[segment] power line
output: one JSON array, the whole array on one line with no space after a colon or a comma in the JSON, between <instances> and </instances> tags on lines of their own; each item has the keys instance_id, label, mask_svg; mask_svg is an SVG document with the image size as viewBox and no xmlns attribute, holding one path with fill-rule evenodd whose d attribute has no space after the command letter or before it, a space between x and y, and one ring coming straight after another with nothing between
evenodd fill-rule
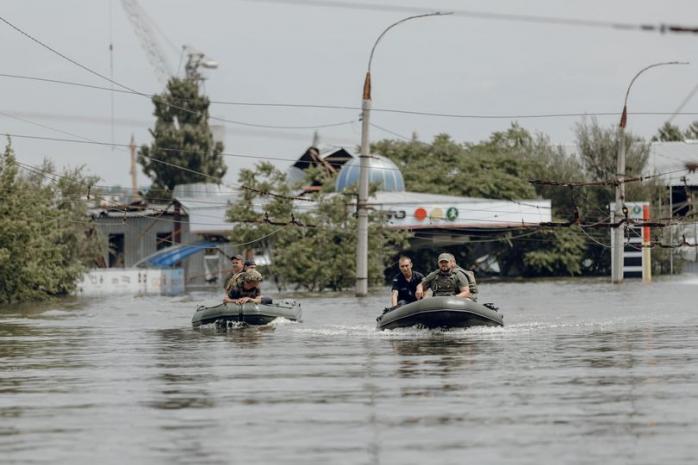
<instances>
[{"instance_id":1,"label":"power line","mask_svg":"<svg viewBox=\"0 0 698 465\"><path fill-rule=\"evenodd\" d=\"M464 17L489 20L572 26L602 28L628 31L670 33L698 33L698 27L688 27L671 24L650 24L592 20L575 18L501 13L474 10L456 9L448 9L452 15ZM254 0L255 3L263 2L299 6L312 6L383 12L397 12L405 14L427 13L435 11L433 7L425 8L382 4L378 5L374 4L359 3L352 1L302 0Z\"/></svg>"},{"instance_id":2,"label":"power line","mask_svg":"<svg viewBox=\"0 0 698 465\"><path fill-rule=\"evenodd\" d=\"M105 142L86 140L67 139L37 136L31 136L6 133L0 133L6 136L18 138L22 138L53 141L75 143L103 145L104 146L129 147L127 144L113 144ZM228 186L234 189L240 190L240 189L252 191L264 196L293 200L297 200L309 202L315 202L315 200L296 196L288 196L265 191L247 186L238 186L240 187ZM221 183L218 177L211 175L150 156L148 156L149 159L159 164L172 167L177 169L209 178L215 180L217 185ZM167 151L182 152L182 149L172 149L157 147L157 150ZM249 158L266 158L260 157L255 157L249 156ZM228 154L228 156L237 156L239 155Z\"/></svg>"},{"instance_id":3,"label":"power line","mask_svg":"<svg viewBox=\"0 0 698 465\"><path fill-rule=\"evenodd\" d=\"M584 181L563 181L541 180L528 180L531 184L552 186L569 187L609 186L614 186L623 183L638 182L642 182L650 179L687 171L687 168L678 169L653 175L641 176L627 177L621 180Z\"/></svg>"},{"instance_id":4,"label":"power line","mask_svg":"<svg viewBox=\"0 0 698 465\"><path fill-rule=\"evenodd\" d=\"M19 33L44 48L48 50L78 67L98 77L135 94L151 99L153 96L136 90L100 73L60 52L12 23L0 15L0 20ZM354 120L318 125L288 126L269 125L249 123L206 115L174 104L170 104L173 108L199 116L207 116L209 119L228 123L250 127L278 129L315 129L340 126L354 123Z\"/></svg>"},{"instance_id":5,"label":"power line","mask_svg":"<svg viewBox=\"0 0 698 465\"><path fill-rule=\"evenodd\" d=\"M524 113L496 114L492 115L480 114L435 112L389 108L372 108L371 112L377 112L419 116L462 119L534 119L591 117L620 117L620 112L572 112L550 113ZM290 108L315 109L327 109L361 111L361 106L301 103L248 102L236 101L210 100L210 104L216 104L234 106ZM23 75L0 73L0 77L30 80L82 87L105 91L151 97L155 94L149 95L139 92L92 85L69 81L64 81ZM308 129L339 126L357 122L352 120L316 125L292 126L266 125L213 117L209 118L225 122L253 127L284 129ZM646 111L642 112L627 112L632 116L698 116L698 112L671 112ZM404 136L398 136L407 139L410 139ZM384 128L376 127L388 131Z\"/></svg>"}]
</instances>

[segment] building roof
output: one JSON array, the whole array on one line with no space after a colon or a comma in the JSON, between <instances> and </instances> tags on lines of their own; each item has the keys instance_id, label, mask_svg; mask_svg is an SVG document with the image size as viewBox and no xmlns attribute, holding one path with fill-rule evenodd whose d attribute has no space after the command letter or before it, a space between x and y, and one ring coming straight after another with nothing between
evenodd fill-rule
<instances>
[{"instance_id":1,"label":"building roof","mask_svg":"<svg viewBox=\"0 0 698 465\"><path fill-rule=\"evenodd\" d=\"M189 232L197 234L221 234L229 232L233 225L226 220L226 212L230 205L237 200L240 195L239 191L234 190L229 187L217 184L200 183L175 186L173 197L181 203L189 218Z\"/></svg>"},{"instance_id":2,"label":"building roof","mask_svg":"<svg viewBox=\"0 0 698 465\"><path fill-rule=\"evenodd\" d=\"M371 155L368 160L369 166L368 177L369 183L378 185L380 190L388 192L403 192L405 189L405 184L401 171L393 161L385 157L378 155ZM359 178L361 158L357 157L344 165L336 179L335 188L336 192L341 192L358 184Z\"/></svg>"},{"instance_id":3,"label":"building roof","mask_svg":"<svg viewBox=\"0 0 698 465\"><path fill-rule=\"evenodd\" d=\"M354 155L343 147L320 151L314 147L309 147L301 157L288 168L287 173L289 182L299 182L303 180L305 176L304 171L310 167L321 166L330 168L335 171L339 171L343 165L354 158Z\"/></svg>"}]
</instances>

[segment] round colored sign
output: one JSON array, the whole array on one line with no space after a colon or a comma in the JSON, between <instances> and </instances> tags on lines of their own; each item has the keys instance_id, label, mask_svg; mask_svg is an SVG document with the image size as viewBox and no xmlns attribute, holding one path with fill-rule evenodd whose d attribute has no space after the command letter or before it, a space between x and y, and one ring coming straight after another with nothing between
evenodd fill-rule
<instances>
[{"instance_id":1,"label":"round colored sign","mask_svg":"<svg viewBox=\"0 0 698 465\"><path fill-rule=\"evenodd\" d=\"M423 208L419 207L421 208L417 208L414 212L414 217L419 221L423 221L427 216L427 211Z\"/></svg>"},{"instance_id":2,"label":"round colored sign","mask_svg":"<svg viewBox=\"0 0 698 465\"><path fill-rule=\"evenodd\" d=\"M432 210L430 216L433 219L443 219L444 217L444 213L442 209L437 207Z\"/></svg>"},{"instance_id":3,"label":"round colored sign","mask_svg":"<svg viewBox=\"0 0 698 465\"><path fill-rule=\"evenodd\" d=\"M448 220L453 221L458 217L458 212L457 208L453 207L449 207L446 212L446 216Z\"/></svg>"}]
</instances>

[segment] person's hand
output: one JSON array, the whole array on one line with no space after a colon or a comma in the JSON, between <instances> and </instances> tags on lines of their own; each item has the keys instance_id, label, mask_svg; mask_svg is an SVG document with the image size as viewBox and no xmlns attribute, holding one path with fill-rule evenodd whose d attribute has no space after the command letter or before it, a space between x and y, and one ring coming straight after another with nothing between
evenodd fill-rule
<instances>
[{"instance_id":1,"label":"person's hand","mask_svg":"<svg viewBox=\"0 0 698 465\"><path fill-rule=\"evenodd\" d=\"M423 290L419 287L418 287L415 292L415 297L419 300L421 300L422 299L424 294Z\"/></svg>"},{"instance_id":2,"label":"person's hand","mask_svg":"<svg viewBox=\"0 0 698 465\"><path fill-rule=\"evenodd\" d=\"M242 304L249 302L252 300L250 297L243 297L239 299L237 303Z\"/></svg>"}]
</instances>

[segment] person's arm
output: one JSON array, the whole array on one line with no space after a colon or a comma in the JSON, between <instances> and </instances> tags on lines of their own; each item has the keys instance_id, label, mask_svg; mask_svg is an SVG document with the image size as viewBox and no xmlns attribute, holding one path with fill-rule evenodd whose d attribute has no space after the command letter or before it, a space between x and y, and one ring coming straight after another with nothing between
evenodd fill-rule
<instances>
[{"instance_id":1,"label":"person's arm","mask_svg":"<svg viewBox=\"0 0 698 465\"><path fill-rule=\"evenodd\" d=\"M239 299L238 299L236 303L242 304L252 302L258 304L262 303L261 302L261 296L258 296L254 298L250 297L243 297Z\"/></svg>"},{"instance_id":2,"label":"person's arm","mask_svg":"<svg viewBox=\"0 0 698 465\"><path fill-rule=\"evenodd\" d=\"M469 286L466 285L466 286L460 288L460 293L455 296L457 297L466 298L470 298L471 296L470 289L469 291Z\"/></svg>"},{"instance_id":3,"label":"person's arm","mask_svg":"<svg viewBox=\"0 0 698 465\"><path fill-rule=\"evenodd\" d=\"M431 275L429 275L420 282L414 292L414 296L419 300L423 298L424 296L424 290L429 288L431 281Z\"/></svg>"},{"instance_id":4,"label":"person's arm","mask_svg":"<svg viewBox=\"0 0 698 465\"><path fill-rule=\"evenodd\" d=\"M465 278L464 274L459 273L455 275L458 277L457 283L460 293L455 296L465 298L470 298L471 294L469 284L467 278Z\"/></svg>"},{"instance_id":5,"label":"person's arm","mask_svg":"<svg viewBox=\"0 0 698 465\"><path fill-rule=\"evenodd\" d=\"M397 305L398 290L393 289L391 293L390 306L393 307Z\"/></svg>"}]
</instances>

